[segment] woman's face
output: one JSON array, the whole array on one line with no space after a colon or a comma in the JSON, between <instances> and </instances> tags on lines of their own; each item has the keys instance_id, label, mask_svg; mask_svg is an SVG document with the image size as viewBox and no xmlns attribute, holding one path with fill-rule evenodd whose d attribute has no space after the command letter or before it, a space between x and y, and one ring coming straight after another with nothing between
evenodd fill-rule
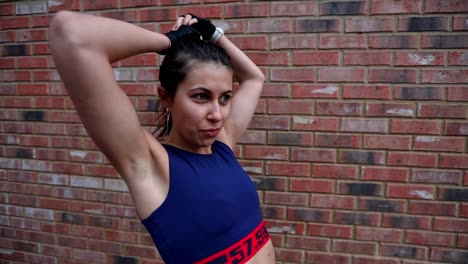
<instances>
[{"instance_id":1,"label":"woman's face","mask_svg":"<svg viewBox=\"0 0 468 264\"><path fill-rule=\"evenodd\" d=\"M232 71L225 66L213 63L195 63L183 81L179 85L172 101L168 103L172 116L173 123L171 131L165 142L169 143L190 151L200 153L211 153L211 145L216 139L223 127L224 123L230 112L230 100L233 95L232 86Z\"/></svg>"}]
</instances>

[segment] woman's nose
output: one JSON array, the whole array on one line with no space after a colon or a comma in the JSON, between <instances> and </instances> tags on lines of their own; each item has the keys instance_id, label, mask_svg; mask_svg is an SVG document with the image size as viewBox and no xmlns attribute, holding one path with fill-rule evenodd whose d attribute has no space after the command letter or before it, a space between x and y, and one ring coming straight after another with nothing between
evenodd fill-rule
<instances>
[{"instance_id":1,"label":"woman's nose","mask_svg":"<svg viewBox=\"0 0 468 264\"><path fill-rule=\"evenodd\" d=\"M220 106L218 103L214 103L211 108L209 113L208 114L208 119L211 121L221 121L222 119L222 115L221 111Z\"/></svg>"}]
</instances>

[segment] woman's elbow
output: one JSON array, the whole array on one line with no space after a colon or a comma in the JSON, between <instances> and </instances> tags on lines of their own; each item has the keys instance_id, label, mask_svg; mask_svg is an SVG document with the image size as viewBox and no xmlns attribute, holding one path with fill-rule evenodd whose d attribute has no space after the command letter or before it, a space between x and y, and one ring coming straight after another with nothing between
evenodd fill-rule
<instances>
[{"instance_id":1,"label":"woman's elbow","mask_svg":"<svg viewBox=\"0 0 468 264\"><path fill-rule=\"evenodd\" d=\"M49 28L49 42L52 52L68 47L68 48L79 45L79 39L78 34L79 26L76 20L76 13L69 11L60 11L52 18Z\"/></svg>"}]
</instances>

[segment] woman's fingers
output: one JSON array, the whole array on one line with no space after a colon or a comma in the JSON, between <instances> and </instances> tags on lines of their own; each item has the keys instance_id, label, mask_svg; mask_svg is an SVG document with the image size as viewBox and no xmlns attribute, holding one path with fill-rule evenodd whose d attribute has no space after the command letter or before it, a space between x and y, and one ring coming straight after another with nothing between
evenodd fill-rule
<instances>
[{"instance_id":1,"label":"woman's fingers","mask_svg":"<svg viewBox=\"0 0 468 264\"><path fill-rule=\"evenodd\" d=\"M193 24L198 22L199 21L195 18L192 18L192 16L188 14L184 15L182 15L178 17L175 24L172 28L171 30L176 30L182 25L189 25L189 26Z\"/></svg>"}]
</instances>

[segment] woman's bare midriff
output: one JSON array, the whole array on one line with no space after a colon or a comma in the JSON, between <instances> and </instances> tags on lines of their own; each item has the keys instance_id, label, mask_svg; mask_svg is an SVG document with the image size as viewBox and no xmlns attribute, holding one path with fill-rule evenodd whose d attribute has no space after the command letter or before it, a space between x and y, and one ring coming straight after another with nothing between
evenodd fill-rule
<instances>
[{"instance_id":1,"label":"woman's bare midriff","mask_svg":"<svg viewBox=\"0 0 468 264\"><path fill-rule=\"evenodd\" d=\"M267 244L260 249L255 256L250 259L246 264L274 264L275 262L275 253L273 245L271 239L267 242Z\"/></svg>"}]
</instances>

